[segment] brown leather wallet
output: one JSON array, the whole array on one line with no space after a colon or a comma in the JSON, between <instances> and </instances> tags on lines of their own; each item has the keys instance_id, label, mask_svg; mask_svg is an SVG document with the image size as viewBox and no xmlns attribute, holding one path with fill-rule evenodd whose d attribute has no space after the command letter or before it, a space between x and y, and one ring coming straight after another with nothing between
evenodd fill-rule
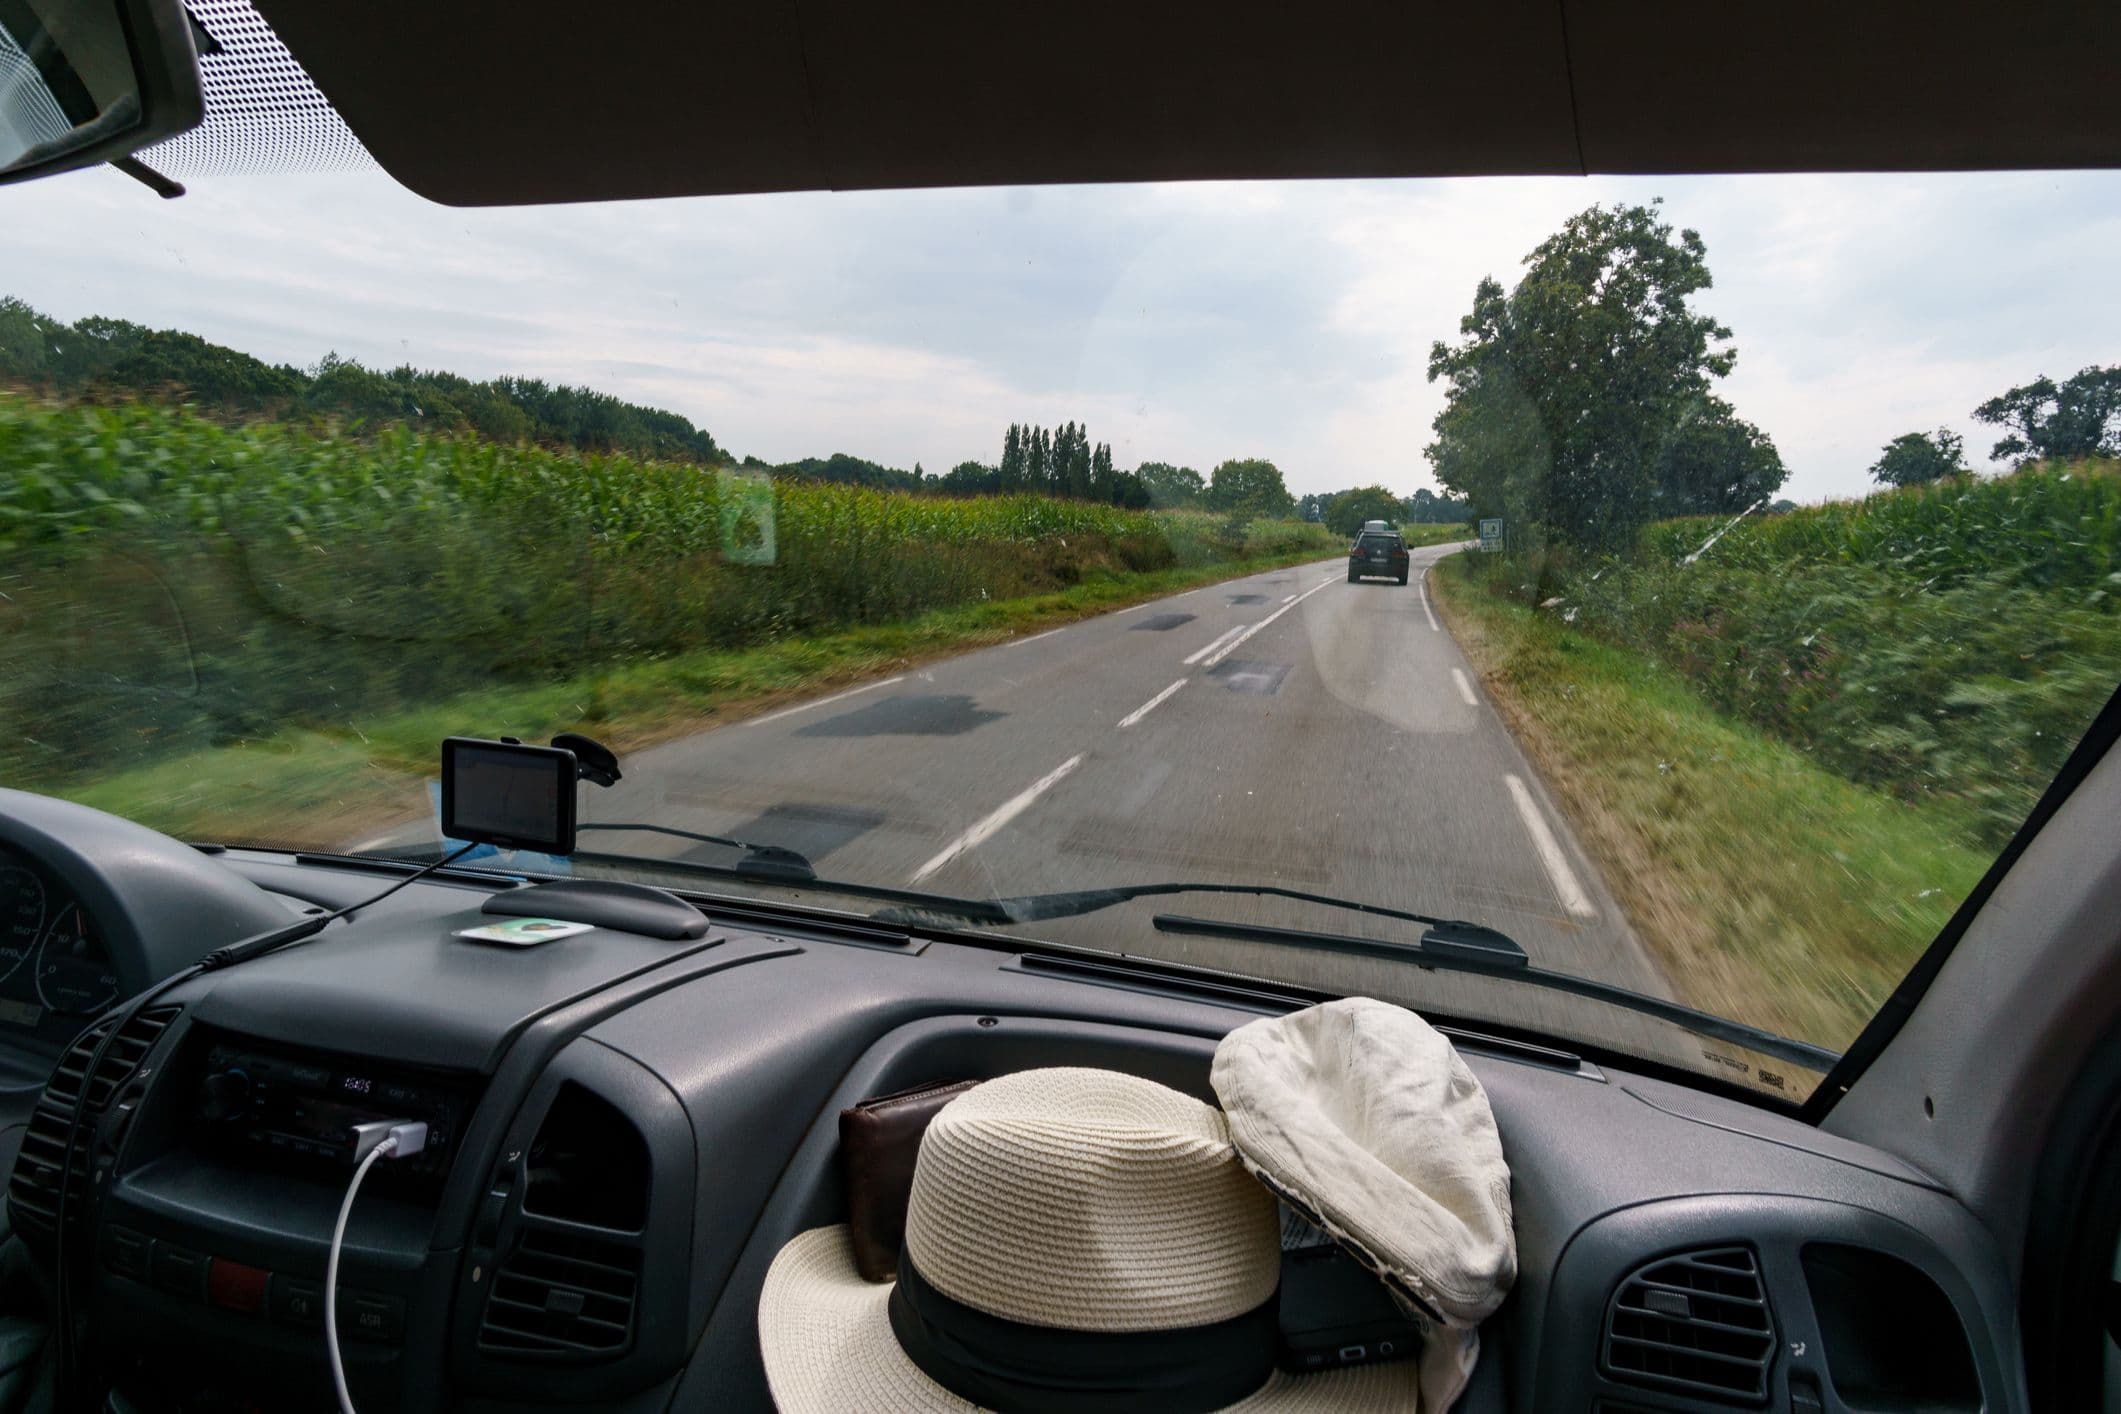
<instances>
[{"instance_id":1,"label":"brown leather wallet","mask_svg":"<svg viewBox=\"0 0 2121 1414\"><path fill-rule=\"evenodd\" d=\"M842 1161L848 1198L853 1250L859 1274L868 1281L889 1281L895 1277L915 1166L923 1133L935 1114L950 1101L979 1083L976 1079L929 1084L868 1099L841 1111L839 1120Z\"/></svg>"}]
</instances>

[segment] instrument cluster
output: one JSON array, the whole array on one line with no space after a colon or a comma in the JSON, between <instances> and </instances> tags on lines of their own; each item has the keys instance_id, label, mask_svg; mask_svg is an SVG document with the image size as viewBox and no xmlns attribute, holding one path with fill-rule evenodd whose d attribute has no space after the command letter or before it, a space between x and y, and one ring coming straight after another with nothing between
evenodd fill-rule
<instances>
[{"instance_id":1,"label":"instrument cluster","mask_svg":"<svg viewBox=\"0 0 2121 1414\"><path fill-rule=\"evenodd\" d=\"M96 921L83 904L28 855L0 845L0 1032L27 1034L62 1047L82 1026L119 1000L120 980Z\"/></svg>"}]
</instances>

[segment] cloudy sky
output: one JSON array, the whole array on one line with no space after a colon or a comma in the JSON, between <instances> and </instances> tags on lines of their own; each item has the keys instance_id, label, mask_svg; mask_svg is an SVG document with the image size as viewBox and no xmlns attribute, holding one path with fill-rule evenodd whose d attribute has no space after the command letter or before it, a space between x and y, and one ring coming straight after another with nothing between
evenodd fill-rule
<instances>
[{"instance_id":1,"label":"cloudy sky","mask_svg":"<svg viewBox=\"0 0 2121 1414\"><path fill-rule=\"evenodd\" d=\"M1654 179L1527 179L1019 189L725 198L570 207L458 210L425 202L382 173L196 177L186 198L166 203L107 168L0 190L0 289L68 321L93 312L185 329L272 360L308 365L328 350L384 366L407 362L481 377L511 372L588 385L685 413L731 449L777 461L844 450L902 467L995 459L1006 423L1083 420L1123 466L1155 458L1207 469L1226 456L1268 456L1298 493L1379 481L1404 494L1434 483L1422 454L1441 397L1423 375L1430 343L1453 335L1481 275L1513 280L1522 257L1569 214L1593 203L1664 197L1671 220L1702 232L1717 284L1700 302L1734 329L1738 367L1720 391L1774 437L1793 473L1784 493L1802 501L1861 493L1879 446L1898 432L1948 425L1963 432L1979 466L1995 436L1968 416L1977 402L2031 377L2121 360L2121 173Z\"/></svg>"}]
</instances>

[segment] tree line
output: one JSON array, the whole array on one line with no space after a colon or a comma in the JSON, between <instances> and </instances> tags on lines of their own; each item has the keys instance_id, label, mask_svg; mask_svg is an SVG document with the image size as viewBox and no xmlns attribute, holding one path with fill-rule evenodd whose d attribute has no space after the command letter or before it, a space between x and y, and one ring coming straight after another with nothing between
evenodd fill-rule
<instances>
[{"instance_id":1,"label":"tree line","mask_svg":"<svg viewBox=\"0 0 2121 1414\"><path fill-rule=\"evenodd\" d=\"M1986 401L1973 410L1974 420L2004 429L2004 436L1991 448L1990 459L2020 465L2047 460L2072 461L2096 456L2121 457L2121 365L2087 367L2060 383L2044 375ZM1968 473L1962 437L1946 427L1931 433L1910 432L1891 439L1869 471L1874 480L1892 486L1924 484L1948 476Z\"/></svg>"},{"instance_id":2,"label":"tree line","mask_svg":"<svg viewBox=\"0 0 2121 1414\"><path fill-rule=\"evenodd\" d=\"M267 362L183 331L152 329L124 320L94 315L66 325L11 297L0 297L0 379L68 394L165 395L177 389L205 411L236 416L325 415L372 424L402 423L502 442L718 464L726 457L711 435L675 412L638 405L595 390L515 377L476 381L453 373L402 366L383 372L330 352L311 370Z\"/></svg>"},{"instance_id":3,"label":"tree line","mask_svg":"<svg viewBox=\"0 0 2121 1414\"><path fill-rule=\"evenodd\" d=\"M1593 548L1623 546L1646 520L1672 515L1737 512L1769 500L1787 476L1772 440L1711 390L1735 363L1730 330L1688 302L1712 283L1704 244L1695 230L1674 231L1655 200L1647 205L1595 206L1571 218L1524 260L1524 276L1508 291L1493 276L1480 280L1457 342L1433 344L1427 374L1447 391L1427 453L1438 481L1481 515L1500 515L1535 536Z\"/></svg>"},{"instance_id":4,"label":"tree line","mask_svg":"<svg viewBox=\"0 0 2121 1414\"><path fill-rule=\"evenodd\" d=\"M1471 518L1470 502L1447 493L1440 496L1427 488L1419 488L1409 497L1401 498L1383 486L1374 484L1337 492L1317 493L1298 498L1297 516L1305 521L1321 523L1336 533L1353 536L1367 520L1381 519L1397 523L1428 524L1462 524Z\"/></svg>"},{"instance_id":5,"label":"tree line","mask_svg":"<svg viewBox=\"0 0 2121 1414\"><path fill-rule=\"evenodd\" d=\"M76 396L182 397L206 414L235 417L329 416L368 426L402 424L514 445L527 442L553 449L743 467L781 477L841 483L920 494L972 496L1032 493L1138 509L1199 507L1252 519L1288 516L1296 509L1277 468L1256 458L1226 461L1205 478L1192 469L1151 461L1129 471L1116 467L1109 443L1092 443L1085 426L1071 421L1057 428L1012 423L1005 434L998 463L964 462L943 474L897 468L844 452L780 463L733 455L681 414L636 404L595 390L518 377L473 380L448 372L402 366L382 372L330 352L311 369L271 363L189 333L95 315L65 324L12 297L0 297L0 382Z\"/></svg>"}]
</instances>

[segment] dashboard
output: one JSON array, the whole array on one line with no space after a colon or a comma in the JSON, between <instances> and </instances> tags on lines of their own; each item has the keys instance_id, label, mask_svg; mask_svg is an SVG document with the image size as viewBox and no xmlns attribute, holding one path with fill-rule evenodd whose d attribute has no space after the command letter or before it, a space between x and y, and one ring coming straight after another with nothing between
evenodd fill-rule
<instances>
[{"instance_id":1,"label":"dashboard","mask_svg":"<svg viewBox=\"0 0 2121 1414\"><path fill-rule=\"evenodd\" d=\"M378 1166L349 1221L340 1293L349 1379L358 1408L417 1410L769 1410L755 1326L765 1268L794 1234L845 1217L837 1115L858 1100L923 1084L1060 1064L1121 1068L1206 1099L1214 1045L1234 1026L1311 1000L1273 985L1008 940L950 938L750 900L687 898L707 927L658 935L632 899L599 915L595 888L572 887L591 931L531 949L497 949L456 937L521 881L453 874L420 882L300 946L175 986L119 1037L89 1129L105 1180L81 1254L90 1367L137 1409L334 1408L320 1334L328 1240L350 1169L344 1134L363 1119L419 1115L435 1137L420 1163ZM1465 1027L1450 1033L1491 1099L1511 1167L1520 1272L1459 1410L1658 1414L1743 1410L2024 1409L2009 1264L1990 1233L1934 1180L1894 1158L1729 1096L1551 1043ZM59 938L111 939L110 966L223 944L244 921L359 902L400 876L356 861L250 851L157 853L105 821L0 791L0 838L45 902L13 905L18 920L73 898ZM81 1078L63 1063L25 1114L6 1206L34 1270L49 1273L58 1175L52 1134ZM196 880L201 906L141 915L142 882L120 878L141 858ZM24 971L52 928L48 917L13 935Z\"/></svg>"}]
</instances>

